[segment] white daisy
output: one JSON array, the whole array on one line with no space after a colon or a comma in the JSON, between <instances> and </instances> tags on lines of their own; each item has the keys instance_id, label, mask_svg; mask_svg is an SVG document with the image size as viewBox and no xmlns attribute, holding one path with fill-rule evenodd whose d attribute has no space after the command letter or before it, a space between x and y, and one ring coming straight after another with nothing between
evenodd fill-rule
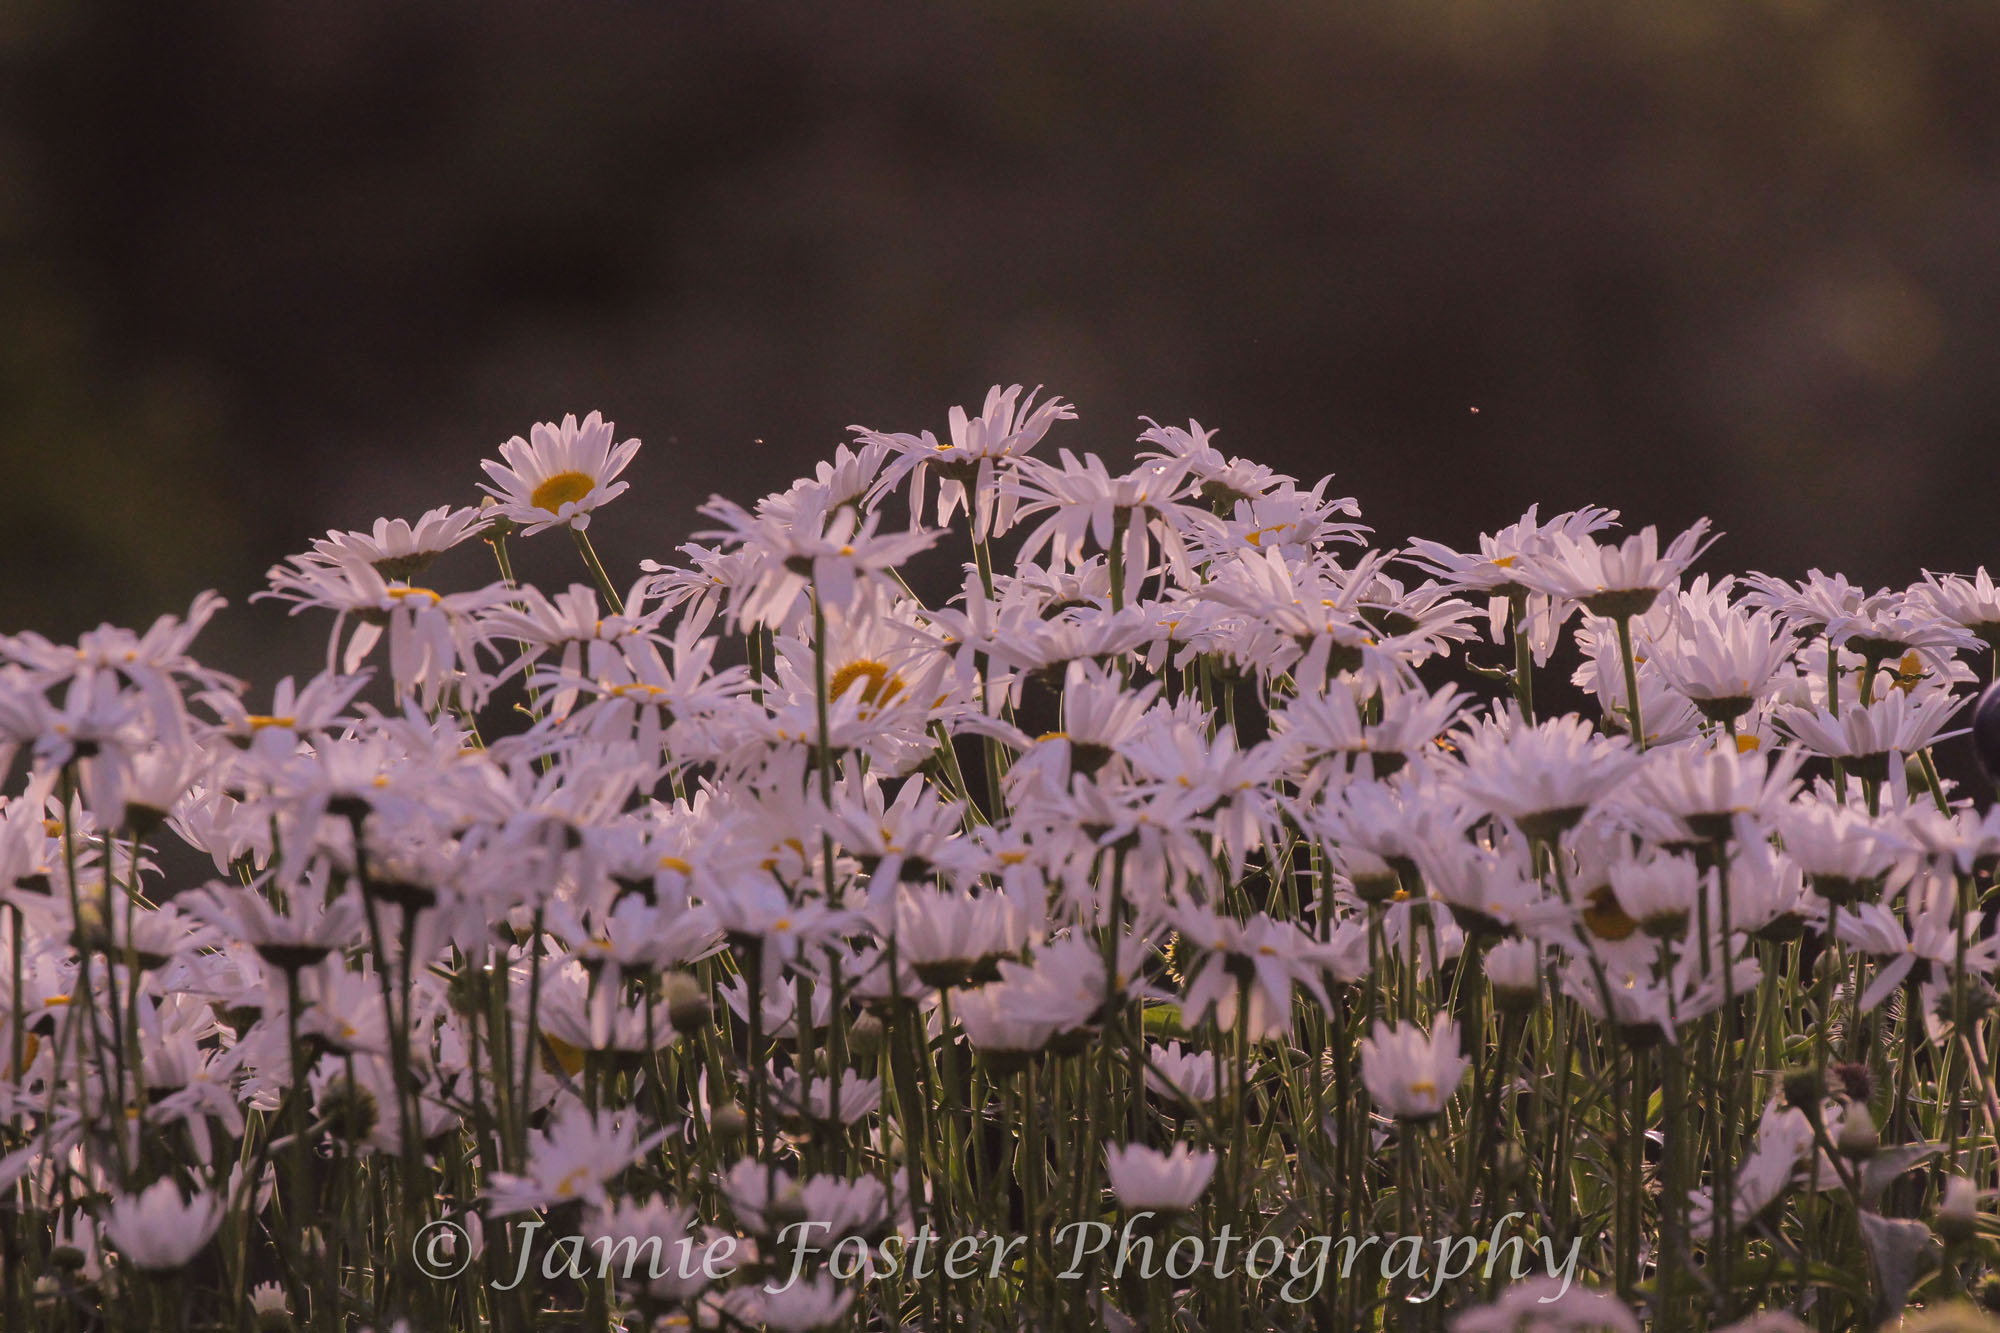
<instances>
[{"instance_id":1,"label":"white daisy","mask_svg":"<svg viewBox=\"0 0 2000 1333\"><path fill-rule=\"evenodd\" d=\"M1129 1212L1180 1213L1190 1212L1210 1183L1218 1160L1215 1152L1199 1151L1182 1142L1166 1153L1140 1144L1107 1145L1105 1150L1107 1174L1113 1194L1121 1207Z\"/></svg>"},{"instance_id":2,"label":"white daisy","mask_svg":"<svg viewBox=\"0 0 2000 1333\"><path fill-rule=\"evenodd\" d=\"M1470 1068L1470 1060L1460 1053L1460 1038L1454 1021L1448 1018L1438 1020L1429 1036L1413 1025L1392 1026L1377 1020L1370 1036L1361 1041L1362 1077L1372 1102L1385 1114L1401 1120L1427 1120L1442 1112Z\"/></svg>"},{"instance_id":3,"label":"white daisy","mask_svg":"<svg viewBox=\"0 0 2000 1333\"><path fill-rule=\"evenodd\" d=\"M430 566L437 556L485 528L490 519L475 508L442 506L426 511L414 525L405 519L376 518L369 532L329 530L326 537L312 542L312 555L324 563L335 565L355 559L372 565L386 579L405 582Z\"/></svg>"},{"instance_id":4,"label":"white daisy","mask_svg":"<svg viewBox=\"0 0 2000 1333\"><path fill-rule=\"evenodd\" d=\"M128 1262L145 1272L169 1272L181 1269L206 1246L221 1222L226 1204L219 1195L198 1191L192 1198L184 1197L177 1182L170 1176L161 1179L137 1195L114 1194L103 1218L104 1235Z\"/></svg>"},{"instance_id":5,"label":"white daisy","mask_svg":"<svg viewBox=\"0 0 2000 1333\"><path fill-rule=\"evenodd\" d=\"M482 461L482 468L496 485L481 484L481 488L499 500L498 515L522 526L524 536L555 526L588 527L591 512L629 489L629 483L615 480L637 453L641 442L635 438L613 446L614 426L594 411L580 425L573 414L565 416L560 424L537 423L526 440L516 436L499 447L504 462Z\"/></svg>"}]
</instances>

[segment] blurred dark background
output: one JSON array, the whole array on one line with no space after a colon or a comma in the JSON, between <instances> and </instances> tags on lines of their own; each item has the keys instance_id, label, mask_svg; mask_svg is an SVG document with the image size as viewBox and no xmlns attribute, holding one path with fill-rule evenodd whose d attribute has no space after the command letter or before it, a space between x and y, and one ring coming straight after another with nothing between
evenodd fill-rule
<instances>
[{"instance_id":1,"label":"blurred dark background","mask_svg":"<svg viewBox=\"0 0 2000 1333\"><path fill-rule=\"evenodd\" d=\"M1708 512L1728 534L1706 567L1797 573L1818 564L1876 583L2000 561L2000 5L1728 0L1609 4L1418 0L1368 6L995 3L931 7L665 4L190 3L0 0L0 630L142 622L215 585L235 603L208 642L220 665L260 677L312 669L325 624L243 604L268 565L325 529L477 498L478 461L535 421L599 408L647 446L593 531L619 579L686 537L710 491L749 501L828 453L850 423L919 430L997 382L1045 383L1080 407L1055 442L1127 456L1139 413L1222 428L1219 444L1311 479L1332 470L1388 543L1419 533L1463 545L1526 507L1601 502L1672 529ZM560 584L580 576L567 543L544 537L520 553L525 573ZM463 587L491 576L477 543L436 578Z\"/></svg>"}]
</instances>

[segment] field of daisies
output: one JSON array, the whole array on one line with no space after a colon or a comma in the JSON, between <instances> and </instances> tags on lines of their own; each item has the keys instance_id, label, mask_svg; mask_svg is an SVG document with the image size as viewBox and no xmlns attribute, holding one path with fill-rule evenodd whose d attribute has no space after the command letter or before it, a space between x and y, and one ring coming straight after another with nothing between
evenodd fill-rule
<instances>
[{"instance_id":1,"label":"field of daisies","mask_svg":"<svg viewBox=\"0 0 2000 1333\"><path fill-rule=\"evenodd\" d=\"M810 476L750 507L710 498L696 540L630 571L604 567L590 527L646 521L620 477L640 447L593 413L501 444L479 503L316 539L254 594L325 627L326 653L279 682L239 682L195 656L215 594L141 632L106 626L64 645L27 631L0 638L0 1211L1 1329L1115 1329L1981 1329L2000 1302L2000 1103L1991 882L2000 824L1965 755L2000 738L2000 693L1976 705L2000 644L2000 594L1984 570L1893 589L1709 572L1707 523L1667 540L1604 509L1527 516L1469 543L1376 546L1355 501L1218 451L1209 432L1148 424L1129 472L1063 445L1074 411L1012 387L920 434L860 429ZM569 587L538 589L513 576L522 542L574 546ZM433 557L465 544L487 572L467 588L429 582Z\"/></svg>"}]
</instances>

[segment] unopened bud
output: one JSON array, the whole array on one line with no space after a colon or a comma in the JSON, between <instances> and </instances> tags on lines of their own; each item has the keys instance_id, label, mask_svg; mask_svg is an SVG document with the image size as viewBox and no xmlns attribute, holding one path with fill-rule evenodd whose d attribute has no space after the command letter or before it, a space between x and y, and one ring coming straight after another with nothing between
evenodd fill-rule
<instances>
[{"instance_id":1,"label":"unopened bud","mask_svg":"<svg viewBox=\"0 0 2000 1333\"><path fill-rule=\"evenodd\" d=\"M1788 1106L1804 1111L1808 1116L1817 1116L1825 1094L1825 1084L1818 1069L1809 1066L1796 1068L1786 1071L1783 1080L1783 1091Z\"/></svg>"},{"instance_id":2,"label":"unopened bud","mask_svg":"<svg viewBox=\"0 0 2000 1333\"><path fill-rule=\"evenodd\" d=\"M747 1132L748 1118L743 1109L733 1102L722 1102L712 1108L709 1124L711 1134L720 1142L730 1142L742 1137Z\"/></svg>"},{"instance_id":3,"label":"unopened bud","mask_svg":"<svg viewBox=\"0 0 2000 1333\"><path fill-rule=\"evenodd\" d=\"M1947 1181L1932 1227L1940 1238L1950 1244L1961 1244L1973 1238L1977 1219L1977 1191L1972 1182L1966 1178L1954 1176Z\"/></svg>"},{"instance_id":4,"label":"unopened bud","mask_svg":"<svg viewBox=\"0 0 2000 1333\"><path fill-rule=\"evenodd\" d=\"M1841 1094L1847 1101L1866 1104L1872 1100L1874 1088L1874 1073L1867 1064L1859 1062L1842 1062L1832 1066L1830 1071Z\"/></svg>"},{"instance_id":5,"label":"unopened bud","mask_svg":"<svg viewBox=\"0 0 2000 1333\"><path fill-rule=\"evenodd\" d=\"M872 1013L862 1013L850 1024L848 1034L848 1049L854 1062L864 1067L875 1061L880 1054L886 1031L883 1021Z\"/></svg>"},{"instance_id":6,"label":"unopened bud","mask_svg":"<svg viewBox=\"0 0 2000 1333\"><path fill-rule=\"evenodd\" d=\"M663 989L670 1021L675 1030L686 1036L706 1029L713 1023L713 1002L708 992L694 976L685 972L672 972L663 977Z\"/></svg>"},{"instance_id":7,"label":"unopened bud","mask_svg":"<svg viewBox=\"0 0 2000 1333\"><path fill-rule=\"evenodd\" d=\"M1866 1106L1850 1105L1844 1115L1836 1141L1836 1145L1841 1154L1853 1160L1863 1160L1873 1156L1880 1148L1880 1135Z\"/></svg>"}]
</instances>

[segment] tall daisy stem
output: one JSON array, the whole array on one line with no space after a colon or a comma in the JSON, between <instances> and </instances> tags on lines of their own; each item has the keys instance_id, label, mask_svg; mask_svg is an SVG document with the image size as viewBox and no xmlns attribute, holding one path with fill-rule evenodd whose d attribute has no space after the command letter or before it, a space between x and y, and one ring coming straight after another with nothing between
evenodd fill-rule
<instances>
[{"instance_id":1,"label":"tall daisy stem","mask_svg":"<svg viewBox=\"0 0 2000 1333\"><path fill-rule=\"evenodd\" d=\"M580 555L612 613L618 615L624 615L624 606L621 598L599 559L585 529L572 525L569 530Z\"/></svg>"},{"instance_id":2,"label":"tall daisy stem","mask_svg":"<svg viewBox=\"0 0 2000 1333\"><path fill-rule=\"evenodd\" d=\"M1636 673L1636 660L1634 654L1629 615L1620 615L1616 620L1626 691L1626 710L1632 738L1637 749L1643 752L1648 744L1643 720L1641 702Z\"/></svg>"}]
</instances>

